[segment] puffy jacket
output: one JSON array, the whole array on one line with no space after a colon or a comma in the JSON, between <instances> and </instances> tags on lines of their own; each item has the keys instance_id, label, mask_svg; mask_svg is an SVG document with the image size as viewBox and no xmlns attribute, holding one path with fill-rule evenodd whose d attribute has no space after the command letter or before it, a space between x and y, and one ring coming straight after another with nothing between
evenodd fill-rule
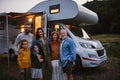
<instances>
[{"instance_id":1,"label":"puffy jacket","mask_svg":"<svg viewBox=\"0 0 120 80\"><path fill-rule=\"evenodd\" d=\"M31 66L31 54L30 49L21 49L21 51L20 49L21 53L19 53L17 58L18 64L20 68L30 68Z\"/></svg>"}]
</instances>

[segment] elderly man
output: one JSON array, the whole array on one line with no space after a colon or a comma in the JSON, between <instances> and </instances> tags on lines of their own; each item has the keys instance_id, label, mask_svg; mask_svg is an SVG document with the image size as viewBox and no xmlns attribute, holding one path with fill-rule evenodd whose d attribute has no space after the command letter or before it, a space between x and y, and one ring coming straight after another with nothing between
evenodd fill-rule
<instances>
[{"instance_id":1,"label":"elderly man","mask_svg":"<svg viewBox=\"0 0 120 80\"><path fill-rule=\"evenodd\" d=\"M63 70L63 72L67 74L67 76L68 80L73 80L72 70L72 66L75 62L76 56L75 49L75 45L71 38L70 39L67 35L67 33L63 28L60 32L60 36L62 40L61 44L60 45L60 59Z\"/></svg>"},{"instance_id":2,"label":"elderly man","mask_svg":"<svg viewBox=\"0 0 120 80\"><path fill-rule=\"evenodd\" d=\"M28 42L28 46L30 49L33 39L33 34L29 31L31 31L31 24L28 22L27 21L24 25L24 32L23 32L19 34L18 35L15 41L14 46L14 48L18 53L19 49L20 46L19 45L21 41L21 40L26 39Z\"/></svg>"}]
</instances>

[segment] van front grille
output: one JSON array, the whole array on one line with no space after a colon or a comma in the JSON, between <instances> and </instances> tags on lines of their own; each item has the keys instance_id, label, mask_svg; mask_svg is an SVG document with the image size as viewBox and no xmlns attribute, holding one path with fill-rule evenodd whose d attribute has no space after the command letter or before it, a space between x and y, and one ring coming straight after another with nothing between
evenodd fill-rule
<instances>
[{"instance_id":1,"label":"van front grille","mask_svg":"<svg viewBox=\"0 0 120 80\"><path fill-rule=\"evenodd\" d=\"M100 49L102 50L97 50L98 56L100 56L104 55L104 49Z\"/></svg>"}]
</instances>

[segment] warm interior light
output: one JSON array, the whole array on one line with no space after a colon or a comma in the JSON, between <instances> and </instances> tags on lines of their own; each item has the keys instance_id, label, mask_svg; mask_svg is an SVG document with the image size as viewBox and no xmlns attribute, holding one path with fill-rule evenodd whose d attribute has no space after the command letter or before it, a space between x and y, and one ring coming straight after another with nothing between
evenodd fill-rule
<instances>
[{"instance_id":1,"label":"warm interior light","mask_svg":"<svg viewBox=\"0 0 120 80\"><path fill-rule=\"evenodd\" d=\"M55 25L55 31L58 31L60 26L59 25Z\"/></svg>"},{"instance_id":2,"label":"warm interior light","mask_svg":"<svg viewBox=\"0 0 120 80\"><path fill-rule=\"evenodd\" d=\"M67 28L70 29L71 25L66 25Z\"/></svg>"},{"instance_id":3,"label":"warm interior light","mask_svg":"<svg viewBox=\"0 0 120 80\"><path fill-rule=\"evenodd\" d=\"M53 11L52 9L50 13L54 14L52 13L58 13L59 11L59 9L53 9Z\"/></svg>"},{"instance_id":4,"label":"warm interior light","mask_svg":"<svg viewBox=\"0 0 120 80\"><path fill-rule=\"evenodd\" d=\"M20 28L20 32L24 32L24 25L21 25Z\"/></svg>"},{"instance_id":5,"label":"warm interior light","mask_svg":"<svg viewBox=\"0 0 120 80\"><path fill-rule=\"evenodd\" d=\"M32 22L32 18L28 18L30 19L27 21Z\"/></svg>"},{"instance_id":6,"label":"warm interior light","mask_svg":"<svg viewBox=\"0 0 120 80\"><path fill-rule=\"evenodd\" d=\"M36 16L35 19L35 34L37 29L38 28L42 26L42 16Z\"/></svg>"},{"instance_id":7,"label":"warm interior light","mask_svg":"<svg viewBox=\"0 0 120 80\"><path fill-rule=\"evenodd\" d=\"M27 16L29 22L32 22L33 20L34 15L31 15Z\"/></svg>"},{"instance_id":8,"label":"warm interior light","mask_svg":"<svg viewBox=\"0 0 120 80\"><path fill-rule=\"evenodd\" d=\"M55 14L60 12L60 4L56 4L58 5L51 5L49 9L50 14Z\"/></svg>"}]
</instances>

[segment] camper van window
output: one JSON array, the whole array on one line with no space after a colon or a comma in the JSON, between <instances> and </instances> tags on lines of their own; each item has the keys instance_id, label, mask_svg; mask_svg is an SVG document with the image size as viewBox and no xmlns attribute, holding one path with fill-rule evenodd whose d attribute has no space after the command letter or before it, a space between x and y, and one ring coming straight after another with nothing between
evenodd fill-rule
<instances>
[{"instance_id":1,"label":"camper van window","mask_svg":"<svg viewBox=\"0 0 120 80\"><path fill-rule=\"evenodd\" d=\"M58 5L53 5L49 7L49 10L50 14L55 14L60 12L60 4L56 4Z\"/></svg>"}]
</instances>

